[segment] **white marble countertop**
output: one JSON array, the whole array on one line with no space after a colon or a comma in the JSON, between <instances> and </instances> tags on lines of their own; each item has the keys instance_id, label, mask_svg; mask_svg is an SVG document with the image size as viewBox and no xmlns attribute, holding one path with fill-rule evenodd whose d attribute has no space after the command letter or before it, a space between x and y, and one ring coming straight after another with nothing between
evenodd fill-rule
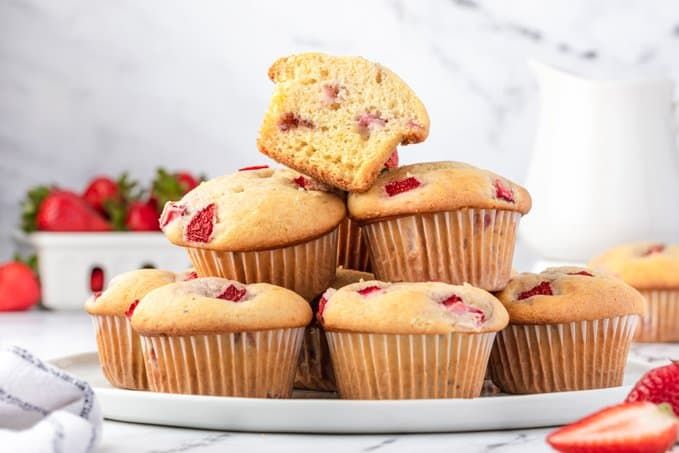
<instances>
[{"instance_id":1,"label":"white marble countertop","mask_svg":"<svg viewBox=\"0 0 679 453\"><path fill-rule=\"evenodd\" d=\"M423 449L429 453L457 451L472 452L539 452L550 451L544 439L549 429L496 431L492 432L437 434L395 435L307 435L225 432L185 429L116 422L105 420L103 437L98 452L149 452L164 453L177 452L260 451L264 449L270 453L281 452L297 452L313 449L326 453L339 452L402 452ZM44 359L51 359L66 355L96 350L92 326L86 314L78 312L62 312L32 311L24 313L0 313L0 341L6 341L29 349ZM636 355L653 362L663 362L670 358L679 359L679 345L644 345L633 348Z\"/></svg>"}]
</instances>

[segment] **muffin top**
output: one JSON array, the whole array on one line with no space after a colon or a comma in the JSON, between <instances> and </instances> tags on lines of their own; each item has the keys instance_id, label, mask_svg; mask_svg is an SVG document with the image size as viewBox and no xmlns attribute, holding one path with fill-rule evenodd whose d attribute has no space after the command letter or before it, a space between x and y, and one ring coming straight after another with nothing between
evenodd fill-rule
<instances>
[{"instance_id":1,"label":"muffin top","mask_svg":"<svg viewBox=\"0 0 679 453\"><path fill-rule=\"evenodd\" d=\"M373 273L360 271L351 269L346 269L342 267L338 267L336 271L336 276L330 287L334 289L339 289L350 284L361 282L361 281L374 280L375 277Z\"/></svg>"},{"instance_id":2,"label":"muffin top","mask_svg":"<svg viewBox=\"0 0 679 453\"><path fill-rule=\"evenodd\" d=\"M516 211L525 214L531 209L531 197L524 188L494 173L459 162L432 162L415 164L386 170L377 179L374 185L366 193L351 193L348 199L349 216L357 220L368 221L393 216L453 210L464 208L493 209Z\"/></svg>"},{"instance_id":3,"label":"muffin top","mask_svg":"<svg viewBox=\"0 0 679 453\"><path fill-rule=\"evenodd\" d=\"M310 305L302 297L287 289L273 285L260 283L246 285L235 281L213 277L206 277L166 285L148 293L141 301L134 311L131 320L134 330L145 336L170 335L176 336L251 331L303 327L310 323L312 316Z\"/></svg>"},{"instance_id":4,"label":"muffin top","mask_svg":"<svg viewBox=\"0 0 679 453\"><path fill-rule=\"evenodd\" d=\"M617 275L630 285L638 289L660 289L679 288L679 245L668 245L660 243L646 242L638 242L617 246L605 252L591 261L590 266L594 269L605 271Z\"/></svg>"},{"instance_id":5,"label":"muffin top","mask_svg":"<svg viewBox=\"0 0 679 453\"><path fill-rule=\"evenodd\" d=\"M160 218L160 226L169 240L177 245L228 251L247 251L283 247L318 237L328 232L338 225L345 216L345 205L341 197L331 192L328 187L306 176L285 168L277 169L250 167L232 174L222 176L202 183L184 196L179 202L167 202Z\"/></svg>"},{"instance_id":6,"label":"muffin top","mask_svg":"<svg viewBox=\"0 0 679 453\"><path fill-rule=\"evenodd\" d=\"M140 269L120 274L112 279L105 291L93 295L86 301L85 308L88 313L95 315L102 315L125 316L132 305L136 305L145 295L154 289L178 281L186 280L197 277L191 270L179 273L155 269Z\"/></svg>"},{"instance_id":7,"label":"muffin top","mask_svg":"<svg viewBox=\"0 0 679 453\"><path fill-rule=\"evenodd\" d=\"M371 333L404 334L443 334L453 332L492 332L500 330L508 324L508 315L502 305L494 296L487 292L469 285L459 286L436 282L402 283L389 283L373 280L348 285L338 290L328 289L319 303L319 317L326 330Z\"/></svg>"},{"instance_id":8,"label":"muffin top","mask_svg":"<svg viewBox=\"0 0 679 453\"><path fill-rule=\"evenodd\" d=\"M506 288L497 295L509 313L511 324L548 324L601 319L632 314L643 315L646 307L644 299L639 292L619 279L611 275L580 267L554 267L545 270L539 274L523 273L512 277Z\"/></svg>"}]
</instances>

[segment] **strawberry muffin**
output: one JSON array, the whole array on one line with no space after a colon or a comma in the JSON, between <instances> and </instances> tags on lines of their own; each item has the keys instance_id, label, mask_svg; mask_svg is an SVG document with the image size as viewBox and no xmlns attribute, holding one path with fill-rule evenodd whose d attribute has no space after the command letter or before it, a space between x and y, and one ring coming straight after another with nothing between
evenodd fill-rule
<instances>
[{"instance_id":1,"label":"strawberry muffin","mask_svg":"<svg viewBox=\"0 0 679 453\"><path fill-rule=\"evenodd\" d=\"M638 335L636 339L642 342L679 342L679 245L670 245L659 243L643 242L621 245L604 253L590 262L592 268L615 274L627 283L641 292L648 302L648 313L642 320Z\"/></svg>"},{"instance_id":2,"label":"strawberry muffin","mask_svg":"<svg viewBox=\"0 0 679 453\"><path fill-rule=\"evenodd\" d=\"M295 388L308 390L325 391L336 391L335 381L326 338L324 332L315 318L311 324L307 327L300 356L300 360L295 381ZM344 286L366 280L374 280L374 274L338 267L336 277L330 288L338 289ZM317 311L317 307L321 298L319 296L313 311Z\"/></svg>"},{"instance_id":3,"label":"strawberry muffin","mask_svg":"<svg viewBox=\"0 0 679 453\"><path fill-rule=\"evenodd\" d=\"M295 293L284 288L264 283L246 285L232 280L210 277L171 284L151 292L144 297L134 311L131 320L133 328L140 336L151 391L175 393L270 398L287 398L291 396L295 372L305 327L313 317L308 302Z\"/></svg>"},{"instance_id":4,"label":"strawberry muffin","mask_svg":"<svg viewBox=\"0 0 679 453\"><path fill-rule=\"evenodd\" d=\"M395 74L386 67L359 57L340 57L312 52L278 59L269 70L269 77L275 84L275 90L261 127L257 143L261 152L286 165L332 186L348 191L363 191L368 190L398 145L422 142L429 134L429 120L425 107L410 88Z\"/></svg>"},{"instance_id":5,"label":"strawberry muffin","mask_svg":"<svg viewBox=\"0 0 679 453\"><path fill-rule=\"evenodd\" d=\"M104 375L111 384L117 387L132 389L147 389L147 381L138 334L133 331L128 320L139 301L149 292L159 287L181 280L194 278L190 272L177 274L173 272L153 269L141 269L122 274L112 279L107 289L102 293L98 293L89 298L85 305L86 311L91 315L94 322L99 357Z\"/></svg>"},{"instance_id":6,"label":"strawberry muffin","mask_svg":"<svg viewBox=\"0 0 679 453\"><path fill-rule=\"evenodd\" d=\"M337 227L344 220L346 209L342 198L329 190L327 186L291 170L249 167L240 171L204 182L184 196L180 201L166 203L160 219L160 225L167 238L173 243L186 248L198 275L202 277L214 276L232 279L246 283L265 282L285 287L298 293L309 301L326 289L334 278L337 256Z\"/></svg>"},{"instance_id":7,"label":"strawberry muffin","mask_svg":"<svg viewBox=\"0 0 679 453\"><path fill-rule=\"evenodd\" d=\"M498 296L509 313L510 321L508 328L499 333L489 361L492 381L505 392L523 394L582 390L617 386L621 385L629 348L641 316L645 311L645 301L639 292L616 277L579 267L548 268L540 274L522 273L512 278L508 285Z\"/></svg>"},{"instance_id":8,"label":"strawberry muffin","mask_svg":"<svg viewBox=\"0 0 679 453\"><path fill-rule=\"evenodd\" d=\"M458 286L435 282L405 283L386 283L379 281L367 281L346 286L336 291L328 290L320 304L318 315L326 332L340 397L348 399L416 399L439 398L472 398L480 395L489 356L496 333L507 325L508 315L500 302L488 292L468 285Z\"/></svg>"},{"instance_id":9,"label":"strawberry muffin","mask_svg":"<svg viewBox=\"0 0 679 453\"><path fill-rule=\"evenodd\" d=\"M520 218L531 209L531 199L526 189L491 172L458 162L436 162L410 165L384 171L371 189L364 193L351 193L348 200L350 217L361 224L369 246L372 269L378 279L395 282L402 281L441 281L453 284L468 283L489 291L502 290L510 277L517 228Z\"/></svg>"}]
</instances>

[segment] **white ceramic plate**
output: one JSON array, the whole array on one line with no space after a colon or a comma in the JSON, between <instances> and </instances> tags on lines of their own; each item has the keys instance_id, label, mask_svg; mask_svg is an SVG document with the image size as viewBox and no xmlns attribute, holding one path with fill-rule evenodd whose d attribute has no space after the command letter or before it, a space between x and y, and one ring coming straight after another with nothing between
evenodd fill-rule
<instances>
[{"instance_id":1,"label":"white ceramic plate","mask_svg":"<svg viewBox=\"0 0 679 453\"><path fill-rule=\"evenodd\" d=\"M294 399L267 399L182 395L125 390L112 387L102 375L96 352L65 357L51 362L56 365L90 382L100 400L105 418L122 421L195 428L239 431L317 433L403 433L468 431L531 428L565 424L605 406L621 402L629 392L632 384L652 366L633 360L627 363L624 386L609 389L516 396L503 395L470 399L407 400L369 401L310 398L308 394L300 394Z\"/></svg>"}]
</instances>

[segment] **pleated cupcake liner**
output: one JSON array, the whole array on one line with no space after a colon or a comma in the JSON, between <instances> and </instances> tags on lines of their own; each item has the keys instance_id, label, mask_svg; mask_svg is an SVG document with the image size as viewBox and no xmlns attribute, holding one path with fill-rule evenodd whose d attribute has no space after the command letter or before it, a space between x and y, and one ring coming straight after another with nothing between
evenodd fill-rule
<instances>
[{"instance_id":1,"label":"pleated cupcake liner","mask_svg":"<svg viewBox=\"0 0 679 453\"><path fill-rule=\"evenodd\" d=\"M337 254L337 228L330 232L313 240L286 247L259 251L239 252L219 251L206 249L187 247L188 255L199 277L220 277L235 280L245 284L264 282L284 287L296 292L309 301L329 287L335 277Z\"/></svg>"},{"instance_id":2,"label":"pleated cupcake liner","mask_svg":"<svg viewBox=\"0 0 679 453\"><path fill-rule=\"evenodd\" d=\"M95 332L99 358L104 376L113 386L122 388L142 390L148 388L143 355L139 336L133 330L128 319L123 316L101 315L92 315Z\"/></svg>"},{"instance_id":3,"label":"pleated cupcake liner","mask_svg":"<svg viewBox=\"0 0 679 453\"><path fill-rule=\"evenodd\" d=\"M358 224L347 217L339 226L338 235L338 265L346 269L352 269L367 272L371 270L368 247L366 241L365 236L361 228Z\"/></svg>"},{"instance_id":4,"label":"pleated cupcake liner","mask_svg":"<svg viewBox=\"0 0 679 453\"><path fill-rule=\"evenodd\" d=\"M648 309L647 315L642 318L641 325L636 340L640 342L679 342L679 290L641 290L642 295L646 298Z\"/></svg>"},{"instance_id":5,"label":"pleated cupcake liner","mask_svg":"<svg viewBox=\"0 0 679 453\"><path fill-rule=\"evenodd\" d=\"M441 398L472 398L480 396L484 382L484 378L495 333L465 333L401 335L397 334L377 334L342 332L326 332L339 394L343 399L418 399Z\"/></svg>"},{"instance_id":6,"label":"pleated cupcake liner","mask_svg":"<svg viewBox=\"0 0 679 453\"><path fill-rule=\"evenodd\" d=\"M305 328L291 328L260 331L188 336L141 336L141 343L147 370L150 391L169 393L266 398L289 398L292 394L294 378Z\"/></svg>"},{"instance_id":7,"label":"pleated cupcake liner","mask_svg":"<svg viewBox=\"0 0 679 453\"><path fill-rule=\"evenodd\" d=\"M490 359L490 369L492 381L505 393L520 394L541 393L593 389L618 386L622 384L624 370L630 346L636 332L639 321L637 314L596 320L542 325L510 325L498 334Z\"/></svg>"},{"instance_id":8,"label":"pleated cupcake liner","mask_svg":"<svg viewBox=\"0 0 679 453\"><path fill-rule=\"evenodd\" d=\"M517 212L489 209L461 209L453 211L420 214L389 219L367 224L362 227L367 237L372 268L378 279L391 282L408 281L439 281L455 284L468 283L489 291L502 290L510 279L517 227L522 214Z\"/></svg>"},{"instance_id":9,"label":"pleated cupcake liner","mask_svg":"<svg viewBox=\"0 0 679 453\"><path fill-rule=\"evenodd\" d=\"M321 391L336 391L335 381L327 340L324 332L319 326L309 326L306 329L301 349L300 358L295 379L294 387L298 389Z\"/></svg>"}]
</instances>

